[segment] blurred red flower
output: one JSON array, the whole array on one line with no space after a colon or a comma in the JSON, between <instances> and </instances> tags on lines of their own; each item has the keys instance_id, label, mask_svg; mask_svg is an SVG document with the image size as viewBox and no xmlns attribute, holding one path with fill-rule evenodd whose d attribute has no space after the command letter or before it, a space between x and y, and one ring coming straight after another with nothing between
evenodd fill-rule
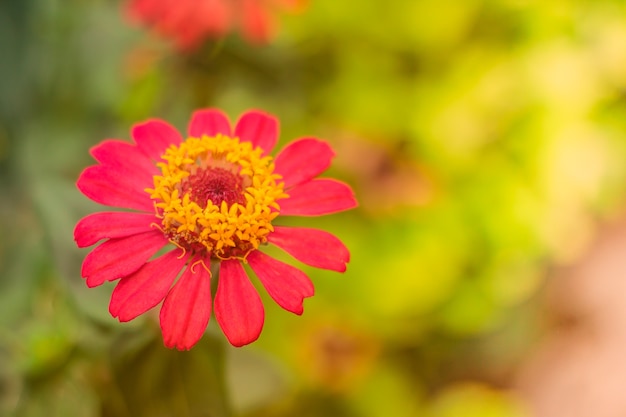
<instances>
[{"instance_id":1,"label":"blurred red flower","mask_svg":"<svg viewBox=\"0 0 626 417\"><path fill-rule=\"evenodd\" d=\"M109 311L122 322L132 320L163 301L159 314L165 346L188 350L200 339L207 326L212 311L211 264L220 268L214 303L215 318L232 345L241 346L257 340L264 322L264 307L242 264L248 264L272 298L283 308L296 314L303 313L303 299L314 294L313 285L303 271L262 253L260 247L268 243L278 246L301 262L319 268L343 272L349 259L348 249L333 234L317 229L272 225L277 216L318 216L350 209L358 205L348 184L333 179L316 177L329 167L334 153L327 142L313 138L301 138L286 145L274 158L269 155L277 142L278 120L260 111L245 112L232 129L229 119L220 110L208 109L194 112L189 125L187 140L166 122L154 119L134 126L131 132L135 144L111 138L92 148L90 153L99 163L84 169L76 185L87 197L101 204L134 210L130 212L114 211L91 214L78 222L74 234L78 247L88 247L104 239L84 260L82 274L89 288L120 279L112 294ZM152 259L165 246L171 246L164 254Z\"/></svg>"},{"instance_id":2,"label":"blurred red flower","mask_svg":"<svg viewBox=\"0 0 626 417\"><path fill-rule=\"evenodd\" d=\"M207 38L218 38L235 28L239 29L245 39L252 43L260 44L268 42L276 31L276 23L274 17L274 13L279 10L295 10L302 5L302 0L129 0L127 4L127 12L131 20L151 28L164 37L173 39L179 48L186 51L195 49Z\"/></svg>"}]
</instances>

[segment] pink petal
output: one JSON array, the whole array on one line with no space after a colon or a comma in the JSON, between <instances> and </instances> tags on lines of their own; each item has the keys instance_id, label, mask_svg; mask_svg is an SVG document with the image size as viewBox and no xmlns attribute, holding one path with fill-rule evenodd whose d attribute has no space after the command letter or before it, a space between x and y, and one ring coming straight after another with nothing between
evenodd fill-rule
<instances>
[{"instance_id":1,"label":"pink petal","mask_svg":"<svg viewBox=\"0 0 626 417\"><path fill-rule=\"evenodd\" d=\"M156 118L134 126L131 131L131 135L137 144L139 149L145 154L156 161L160 160L162 155L171 144L177 145L182 142L182 138L179 132L173 127L167 123Z\"/></svg>"},{"instance_id":2,"label":"pink petal","mask_svg":"<svg viewBox=\"0 0 626 417\"><path fill-rule=\"evenodd\" d=\"M269 154L277 142L278 136L278 120L274 117L259 111L249 111L242 115L236 126L234 134L243 141L247 141L252 143L254 147L258 146L262 148L265 154Z\"/></svg>"},{"instance_id":3,"label":"pink petal","mask_svg":"<svg viewBox=\"0 0 626 417\"><path fill-rule=\"evenodd\" d=\"M104 165L110 166L128 172L135 172L140 171L150 177L160 172L156 166L144 153L140 151L138 147L130 143L119 140L106 140L91 148L90 153L97 161Z\"/></svg>"},{"instance_id":4,"label":"pink petal","mask_svg":"<svg viewBox=\"0 0 626 417\"><path fill-rule=\"evenodd\" d=\"M251 267L259 278L270 296L283 308L293 313L300 315L303 311L303 302L304 298L314 295L314 286L304 272L292 266L279 261L257 250L252 252L248 255L247 259Z\"/></svg>"},{"instance_id":5,"label":"pink petal","mask_svg":"<svg viewBox=\"0 0 626 417\"><path fill-rule=\"evenodd\" d=\"M349 260L350 256L349 252L345 245L335 236L322 230L306 228L275 226L274 231L268 237L268 241L284 250L298 260L308 265L319 268L341 272L346 271L346 264Z\"/></svg>"},{"instance_id":6,"label":"pink petal","mask_svg":"<svg viewBox=\"0 0 626 417\"><path fill-rule=\"evenodd\" d=\"M129 175L125 175L107 166L97 165L86 168L81 174L77 182L77 186L82 193L89 198L98 203L110 206L119 207L151 212L155 209L148 193L143 190L153 185L150 183L144 183L141 178Z\"/></svg>"},{"instance_id":7,"label":"pink petal","mask_svg":"<svg viewBox=\"0 0 626 417\"><path fill-rule=\"evenodd\" d=\"M199 341L207 327L211 312L211 273L205 269L209 267L207 258L206 268L200 264L189 266L172 289L168 292L160 312L160 322L165 346L182 350L188 350Z\"/></svg>"},{"instance_id":8,"label":"pink petal","mask_svg":"<svg viewBox=\"0 0 626 417\"><path fill-rule=\"evenodd\" d=\"M101 244L86 256L82 266L82 275L86 280L89 287L101 285L105 281L111 281L131 274L138 270L147 260L169 242L159 230L148 232L134 235L123 238L111 239Z\"/></svg>"},{"instance_id":9,"label":"pink petal","mask_svg":"<svg viewBox=\"0 0 626 417\"><path fill-rule=\"evenodd\" d=\"M113 317L117 317L122 322L129 321L144 313L159 303L167 294L173 282L186 263L188 257L182 256L180 249L175 249L151 262L147 263L133 274L122 279L114 289L110 300L109 311Z\"/></svg>"},{"instance_id":10,"label":"pink petal","mask_svg":"<svg viewBox=\"0 0 626 417\"><path fill-rule=\"evenodd\" d=\"M194 112L188 128L188 132L190 137L200 138L204 135L212 137L220 134L231 137L231 127L229 119L222 111L215 109L206 109Z\"/></svg>"},{"instance_id":11,"label":"pink petal","mask_svg":"<svg viewBox=\"0 0 626 417\"><path fill-rule=\"evenodd\" d=\"M248 278L239 260L221 261L220 273L215 301L215 316L217 321L231 344L238 347L251 343L259 337L264 323L264 310L260 297Z\"/></svg>"},{"instance_id":12,"label":"pink petal","mask_svg":"<svg viewBox=\"0 0 626 417\"><path fill-rule=\"evenodd\" d=\"M332 179L315 179L297 186L287 191L289 198L278 200L281 215L316 216L338 212L350 209L356 207L357 205L352 189L345 183Z\"/></svg>"},{"instance_id":13,"label":"pink petal","mask_svg":"<svg viewBox=\"0 0 626 417\"><path fill-rule=\"evenodd\" d=\"M150 225L154 223L160 223L153 214L148 214L121 212L101 212L89 215L80 220L77 224L74 231L74 236L78 247L85 247L90 246L103 239L110 238L118 238L125 237L153 230Z\"/></svg>"},{"instance_id":14,"label":"pink petal","mask_svg":"<svg viewBox=\"0 0 626 417\"><path fill-rule=\"evenodd\" d=\"M335 153L327 142L313 138L304 138L290 143L277 154L275 161L275 173L282 175L286 190L290 187L304 183L312 179L327 169L330 165Z\"/></svg>"}]
</instances>

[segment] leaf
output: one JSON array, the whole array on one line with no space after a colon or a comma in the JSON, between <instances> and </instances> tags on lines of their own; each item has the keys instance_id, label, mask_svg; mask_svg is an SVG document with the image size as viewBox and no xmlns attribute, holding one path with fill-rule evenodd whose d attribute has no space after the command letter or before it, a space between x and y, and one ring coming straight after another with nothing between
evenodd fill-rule
<instances>
[{"instance_id":1,"label":"leaf","mask_svg":"<svg viewBox=\"0 0 626 417\"><path fill-rule=\"evenodd\" d=\"M170 350L164 346L159 334L155 332L146 338L144 333L138 333L130 337L126 336L116 341L111 358L112 385L104 388L103 417L151 417L166 416L189 417L227 417L231 415L224 385L224 350L223 343L207 334L189 351Z\"/></svg>"}]
</instances>

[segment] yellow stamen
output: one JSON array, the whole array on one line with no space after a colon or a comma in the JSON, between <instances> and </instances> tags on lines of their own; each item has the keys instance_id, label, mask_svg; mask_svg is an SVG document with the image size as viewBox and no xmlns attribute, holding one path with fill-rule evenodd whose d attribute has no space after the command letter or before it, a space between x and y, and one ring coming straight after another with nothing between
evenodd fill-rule
<instances>
[{"instance_id":1,"label":"yellow stamen","mask_svg":"<svg viewBox=\"0 0 626 417\"><path fill-rule=\"evenodd\" d=\"M273 231L272 221L279 213L278 200L289 196L283 192L284 185L279 174L274 174L274 164L271 156L263 156L260 147L253 148L250 142L240 142L238 138L231 138L219 134L214 137L189 138L179 145L171 145L162 156L163 162L158 163L162 175L154 176L154 189L145 189L154 201L158 217L162 219L162 230L172 243L193 253L202 252L223 260L234 258L243 259L251 252L267 241L267 235Z\"/></svg>"}]
</instances>

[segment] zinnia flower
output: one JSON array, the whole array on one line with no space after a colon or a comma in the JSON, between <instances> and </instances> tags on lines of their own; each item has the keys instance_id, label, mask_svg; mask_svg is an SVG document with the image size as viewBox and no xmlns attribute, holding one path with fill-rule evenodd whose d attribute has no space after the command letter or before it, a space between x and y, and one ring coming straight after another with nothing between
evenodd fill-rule
<instances>
[{"instance_id":1,"label":"zinnia flower","mask_svg":"<svg viewBox=\"0 0 626 417\"><path fill-rule=\"evenodd\" d=\"M275 24L272 13L277 9L294 10L302 0L129 0L126 8L130 19L143 25L154 28L156 32L165 37L172 38L181 50L191 50L196 48L207 38L218 38L224 36L227 32L236 27L240 29L245 39L253 43L265 43L272 37L275 30Z\"/></svg>"},{"instance_id":2,"label":"zinnia flower","mask_svg":"<svg viewBox=\"0 0 626 417\"><path fill-rule=\"evenodd\" d=\"M274 244L304 264L324 269L344 272L350 254L339 239L327 232L310 228L274 225L279 216L317 216L346 210L357 206L351 187L337 180L316 177L329 167L334 153L327 142L313 138L301 138L285 146L274 159L270 154L278 139L278 120L257 110L244 113L232 130L227 116L217 109L206 109L193 113L185 140L170 124L154 119L134 126L131 132L135 144L109 138L90 151L99 164L85 168L76 185L87 197L101 204L135 210L131 212L113 211L92 214L79 221L74 232L78 247L87 247L106 239L85 257L81 272L89 288L119 279L111 297L109 312L123 322L131 320L163 302L159 313L165 346L188 350L201 338L208 324L212 309L211 270L220 270L214 304L215 319L232 345L241 346L257 340L264 322L264 307L242 264L248 264L270 296L283 308L298 315L303 312L303 299L314 294L313 285L303 271L269 256L260 250L266 244Z\"/></svg>"}]
</instances>

